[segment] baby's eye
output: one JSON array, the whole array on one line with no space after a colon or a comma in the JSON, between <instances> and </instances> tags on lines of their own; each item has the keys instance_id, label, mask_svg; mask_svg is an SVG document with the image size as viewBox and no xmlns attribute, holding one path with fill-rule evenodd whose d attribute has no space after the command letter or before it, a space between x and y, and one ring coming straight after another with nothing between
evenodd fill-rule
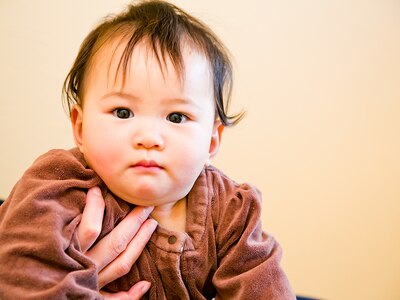
<instances>
[{"instance_id":1,"label":"baby's eye","mask_svg":"<svg viewBox=\"0 0 400 300\"><path fill-rule=\"evenodd\" d=\"M181 123L187 120L187 118L184 114L180 113L172 113L167 116L167 120L168 120L173 123Z\"/></svg>"},{"instance_id":2,"label":"baby's eye","mask_svg":"<svg viewBox=\"0 0 400 300\"><path fill-rule=\"evenodd\" d=\"M133 112L132 112L128 109L122 108L118 108L113 111L114 116L121 119L125 119L133 117Z\"/></svg>"}]
</instances>

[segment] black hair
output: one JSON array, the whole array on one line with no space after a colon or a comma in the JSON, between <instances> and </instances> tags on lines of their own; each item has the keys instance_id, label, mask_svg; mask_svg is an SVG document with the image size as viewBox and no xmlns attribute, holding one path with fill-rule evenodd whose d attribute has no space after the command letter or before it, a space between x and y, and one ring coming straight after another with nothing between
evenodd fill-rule
<instances>
[{"instance_id":1,"label":"black hair","mask_svg":"<svg viewBox=\"0 0 400 300\"><path fill-rule=\"evenodd\" d=\"M184 42L190 42L204 54L208 60L211 68L217 115L223 125L228 126L234 125L243 118L244 112L229 116L228 111L232 90L232 65L229 52L212 30L200 21L176 6L164 1L153 0L149 1L142 1L129 5L126 10L115 16L108 17L99 25L90 32L83 42L73 65L64 82L63 89L63 97L64 105L69 112L75 104L82 105L82 96L85 76L94 55L107 41L116 36L122 37L128 41L121 57L117 71L121 66L125 75L134 48L138 43L145 40L154 52L159 64L165 63L166 56L168 56L179 74L183 74L183 59L181 50ZM123 82L126 80L124 75Z\"/></svg>"}]
</instances>

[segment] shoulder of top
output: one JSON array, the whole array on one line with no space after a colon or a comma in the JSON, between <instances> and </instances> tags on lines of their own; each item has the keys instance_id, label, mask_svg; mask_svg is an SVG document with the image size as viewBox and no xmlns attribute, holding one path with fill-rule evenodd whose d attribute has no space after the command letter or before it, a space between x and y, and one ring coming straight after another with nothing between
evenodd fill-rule
<instances>
[{"instance_id":1,"label":"shoulder of top","mask_svg":"<svg viewBox=\"0 0 400 300\"><path fill-rule=\"evenodd\" d=\"M214 176L219 177L223 179L237 184L236 181L231 178L224 173L223 171L212 165L205 167L205 172L207 176Z\"/></svg>"},{"instance_id":2,"label":"shoulder of top","mask_svg":"<svg viewBox=\"0 0 400 300\"><path fill-rule=\"evenodd\" d=\"M58 163L67 160L80 162L81 164L85 166L87 165L84 159L83 155L79 150L78 148L73 148L68 150L62 149L52 149L41 155L35 160L35 163L38 163L44 161Z\"/></svg>"},{"instance_id":3,"label":"shoulder of top","mask_svg":"<svg viewBox=\"0 0 400 300\"><path fill-rule=\"evenodd\" d=\"M237 191L244 190L249 191L253 191L258 194L261 194L258 188L252 184L247 182L239 183L230 177L228 176L222 171L214 166L207 166L205 169L205 173L207 177L211 178L212 182L214 182L214 186L216 185L215 184L224 186L225 188L229 187L228 190Z\"/></svg>"},{"instance_id":4,"label":"shoulder of top","mask_svg":"<svg viewBox=\"0 0 400 300\"><path fill-rule=\"evenodd\" d=\"M52 149L38 157L26 171L24 175L32 176L30 175L46 178L57 178L61 179L76 178L90 178L94 176L94 171L89 168L88 167L83 155L78 149L75 148L70 150L58 149Z\"/></svg>"},{"instance_id":5,"label":"shoulder of top","mask_svg":"<svg viewBox=\"0 0 400 300\"><path fill-rule=\"evenodd\" d=\"M238 183L224 174L224 173L215 167L212 166L204 168L205 176L207 184L211 189L210 193L212 196L213 215L216 220L225 215L240 211L245 212L250 210L253 212L258 212L261 210L262 200L262 195L259 189L250 183Z\"/></svg>"}]
</instances>

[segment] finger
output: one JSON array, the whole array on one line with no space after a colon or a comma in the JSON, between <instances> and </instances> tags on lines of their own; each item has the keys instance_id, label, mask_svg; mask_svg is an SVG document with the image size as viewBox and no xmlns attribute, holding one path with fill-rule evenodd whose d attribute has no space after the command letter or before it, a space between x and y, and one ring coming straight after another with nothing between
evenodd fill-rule
<instances>
[{"instance_id":1,"label":"finger","mask_svg":"<svg viewBox=\"0 0 400 300\"><path fill-rule=\"evenodd\" d=\"M153 208L154 207L135 207L114 229L88 251L87 251L86 255L92 259L96 264L99 272L100 271L118 256L122 252L125 250L128 244L136 234L142 224L148 217Z\"/></svg>"},{"instance_id":2,"label":"finger","mask_svg":"<svg viewBox=\"0 0 400 300\"><path fill-rule=\"evenodd\" d=\"M127 299L132 300L140 300L149 289L151 285L149 282L145 281L141 281L137 283L127 291L119 292L114 294L101 291L99 292L108 300L116 300L114 299L123 300Z\"/></svg>"},{"instance_id":3,"label":"finger","mask_svg":"<svg viewBox=\"0 0 400 300\"><path fill-rule=\"evenodd\" d=\"M82 218L77 230L77 236L81 246L82 251L85 252L95 241L99 235L101 231L105 204L102 196L100 188L96 186L88 190L86 198L86 203L83 211Z\"/></svg>"},{"instance_id":4,"label":"finger","mask_svg":"<svg viewBox=\"0 0 400 300\"><path fill-rule=\"evenodd\" d=\"M145 281L141 281L141 282L135 284L128 292L129 295L131 300L140 300L149 289L151 285L150 282Z\"/></svg>"},{"instance_id":5,"label":"finger","mask_svg":"<svg viewBox=\"0 0 400 300\"><path fill-rule=\"evenodd\" d=\"M121 277L127 274L130 270L143 250L157 226L157 222L152 219L147 219L143 224L133 239L129 243L124 251L113 261L108 265L100 272L99 271L98 280L99 286L100 288L116 279Z\"/></svg>"}]
</instances>

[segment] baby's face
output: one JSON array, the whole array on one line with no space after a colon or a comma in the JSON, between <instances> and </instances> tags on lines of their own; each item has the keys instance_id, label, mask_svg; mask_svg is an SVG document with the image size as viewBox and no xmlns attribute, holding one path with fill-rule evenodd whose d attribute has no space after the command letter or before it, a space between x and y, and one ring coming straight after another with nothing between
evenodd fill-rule
<instances>
[{"instance_id":1,"label":"baby's face","mask_svg":"<svg viewBox=\"0 0 400 300\"><path fill-rule=\"evenodd\" d=\"M212 79L209 64L205 57L190 47L184 47L183 52L185 68L183 79L178 75L170 61L166 60L166 67L162 71L153 52L148 50L147 45L143 43L135 47L127 70L125 84L122 89L121 76L114 80L122 48L126 45L121 45L117 50L105 48L97 54L85 80L82 110L76 107L72 114L73 124L76 143L84 155L90 167L94 169L114 194L131 203L145 206L171 204L185 197L189 192L204 166L218 149L219 143L218 127L220 123L215 122L215 110Z\"/></svg>"}]
</instances>

